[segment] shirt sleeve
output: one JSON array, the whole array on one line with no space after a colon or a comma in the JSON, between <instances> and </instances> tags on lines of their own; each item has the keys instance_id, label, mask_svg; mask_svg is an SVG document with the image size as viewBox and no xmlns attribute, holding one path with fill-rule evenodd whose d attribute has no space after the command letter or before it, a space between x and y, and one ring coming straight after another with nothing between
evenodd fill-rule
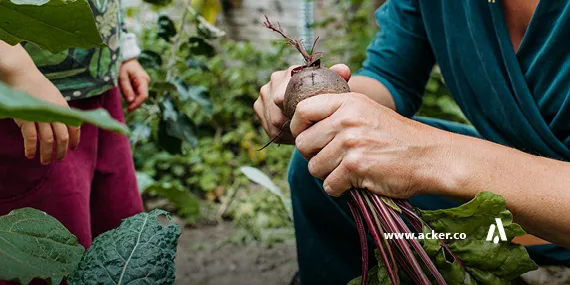
<instances>
[{"instance_id":1,"label":"shirt sleeve","mask_svg":"<svg viewBox=\"0 0 570 285\"><path fill-rule=\"evenodd\" d=\"M367 49L367 58L364 62L362 69L355 74L379 80L391 93L396 105L396 111L404 116L411 117L417 112L421 105L426 84L435 63L435 59L427 37L419 6L418 0L389 0L376 11L375 15L380 29L376 36Z\"/></svg>"},{"instance_id":2,"label":"shirt sleeve","mask_svg":"<svg viewBox=\"0 0 570 285\"><path fill-rule=\"evenodd\" d=\"M136 35L133 33L129 33L129 32L126 26L124 8L123 10L123 5L120 5L120 11L119 20L120 28L122 33L121 40L122 60L125 61L136 58L141 54L141 50L138 44Z\"/></svg>"}]
</instances>

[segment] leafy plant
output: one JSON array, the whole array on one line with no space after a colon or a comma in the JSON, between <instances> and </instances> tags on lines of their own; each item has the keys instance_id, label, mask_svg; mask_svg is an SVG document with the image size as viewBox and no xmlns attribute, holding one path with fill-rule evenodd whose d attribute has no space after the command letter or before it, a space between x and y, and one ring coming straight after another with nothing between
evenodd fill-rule
<instances>
[{"instance_id":1,"label":"leafy plant","mask_svg":"<svg viewBox=\"0 0 570 285\"><path fill-rule=\"evenodd\" d=\"M127 284L135 280L149 284L174 284L174 260L176 255L177 241L181 232L179 226L170 222L169 213L160 210L139 214L124 220L119 228L106 232L95 239L91 247L86 253L75 236L66 229L59 221L45 213L31 208L17 209L6 216L0 216L0 267L0 280L16 280L26 285L34 278L44 279L58 285L63 279L68 279L68 284ZM160 221L161 217L165 217L165 221Z\"/></svg>"},{"instance_id":2,"label":"leafy plant","mask_svg":"<svg viewBox=\"0 0 570 285\"><path fill-rule=\"evenodd\" d=\"M224 196L239 188L247 189L239 195L248 195L251 182L240 172L239 167L246 164L262 168L272 175L279 173L279 181L284 183L284 173L293 148L285 146L269 150L257 151L266 141L266 136L260 127L252 107L261 86L267 82L274 68L286 68L288 51L280 46L271 51L261 51L252 44L218 39L223 33L190 10L185 21L173 23L178 34L165 37L159 35L168 22L162 16L157 23L142 24L146 28L139 36L144 50L142 61L148 69L154 83L151 87L151 97L141 110L134 113L126 119L133 133L131 140L134 151L134 160L138 171L146 174L159 184L165 184L177 189L184 189L193 199L197 197L211 201L225 200ZM192 209L197 205L189 199L175 200L165 192L146 192L167 198L181 211L197 213L201 211L187 211L181 209ZM187 213L185 217L190 223L197 220ZM236 204L246 201L241 197L236 197ZM221 211L231 215L234 211ZM177 196L183 192L176 191Z\"/></svg>"},{"instance_id":3,"label":"leafy plant","mask_svg":"<svg viewBox=\"0 0 570 285\"><path fill-rule=\"evenodd\" d=\"M509 284L514 279L526 272L537 269L537 265L532 260L523 246L510 243L515 236L521 236L526 233L519 225L513 222L512 214L506 208L506 203L502 197L489 192L482 192L470 201L456 208L431 211L427 210L411 209L410 205L403 201L396 202L403 215L407 218L417 233L429 234L433 231L437 233L465 233L468 238L461 240L422 239L422 250L414 246L415 254L421 255L421 250L427 254L439 272L445 279L444 283L457 284ZM406 267L402 259L396 258L397 263L387 262L382 253L383 249L388 251L397 240L384 240L385 248L379 249L377 255L378 265L367 273L368 280L359 277L348 284L417 284L417 271ZM496 244L486 240L489 227L494 223L495 218L500 218L504 226L507 240ZM396 231L385 227L384 233L392 233ZM373 232L375 227L368 227ZM399 252L393 251L396 257Z\"/></svg>"},{"instance_id":4,"label":"leafy plant","mask_svg":"<svg viewBox=\"0 0 570 285\"><path fill-rule=\"evenodd\" d=\"M16 280L27 285L32 279L37 278L49 280L53 284L58 284L76 267L80 260L84 250L82 246L78 244L77 238L72 234L56 219L40 211L29 208L25 208L11 212L5 216L0 216L0 263L0 280Z\"/></svg>"},{"instance_id":5,"label":"leafy plant","mask_svg":"<svg viewBox=\"0 0 570 285\"><path fill-rule=\"evenodd\" d=\"M159 285L174 284L175 278L175 261L177 244L181 231L179 226L171 222L169 214L160 210L156 210L149 213L143 213L124 220L119 228L107 232L95 238L92 245L83 256L78 266L69 279L70 284L146 284L155 284ZM161 221L159 217L165 217L166 221Z\"/></svg>"},{"instance_id":6,"label":"leafy plant","mask_svg":"<svg viewBox=\"0 0 570 285\"><path fill-rule=\"evenodd\" d=\"M0 39L12 45L25 41L31 42L53 53L59 52L72 47L88 48L105 46L96 26L89 4L86 0L67 1L63 0L9 0L0 2Z\"/></svg>"}]
</instances>

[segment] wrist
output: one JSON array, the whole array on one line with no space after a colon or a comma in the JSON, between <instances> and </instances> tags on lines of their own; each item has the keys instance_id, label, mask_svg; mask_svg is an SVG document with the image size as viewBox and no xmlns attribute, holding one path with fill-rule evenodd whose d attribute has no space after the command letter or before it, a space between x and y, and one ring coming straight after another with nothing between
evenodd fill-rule
<instances>
[{"instance_id":1,"label":"wrist","mask_svg":"<svg viewBox=\"0 0 570 285\"><path fill-rule=\"evenodd\" d=\"M421 183L418 188L418 194L435 195L454 197L455 196L462 196L466 194L461 192L468 180L470 173L470 163L469 150L464 149L465 146L464 137L460 135L444 132L444 136L438 139L434 145L430 146L423 160L424 162L420 174L422 178L420 179Z\"/></svg>"},{"instance_id":2,"label":"wrist","mask_svg":"<svg viewBox=\"0 0 570 285\"><path fill-rule=\"evenodd\" d=\"M0 41L0 80L8 84L18 78L25 76L32 76L36 74L41 74L30 57L21 45L12 46L4 42Z\"/></svg>"}]
</instances>

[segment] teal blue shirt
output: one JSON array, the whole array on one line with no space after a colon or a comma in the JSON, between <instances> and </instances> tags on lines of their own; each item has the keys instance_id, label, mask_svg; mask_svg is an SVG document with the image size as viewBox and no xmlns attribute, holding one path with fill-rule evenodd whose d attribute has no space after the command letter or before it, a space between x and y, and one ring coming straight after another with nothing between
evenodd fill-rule
<instances>
[{"instance_id":1,"label":"teal blue shirt","mask_svg":"<svg viewBox=\"0 0 570 285\"><path fill-rule=\"evenodd\" d=\"M416 113L422 103L422 95L432 67L437 62L454 98L482 138L531 153L570 162L570 1L540 1L519 49L515 54L504 17L501 1L473 0L389 0L376 14L380 30L368 50L368 57L358 74L376 79L384 84L393 95L398 113L411 117ZM570 251L554 245L528 247L529 251L536 261L543 264L561 264L570 265Z\"/></svg>"}]
</instances>

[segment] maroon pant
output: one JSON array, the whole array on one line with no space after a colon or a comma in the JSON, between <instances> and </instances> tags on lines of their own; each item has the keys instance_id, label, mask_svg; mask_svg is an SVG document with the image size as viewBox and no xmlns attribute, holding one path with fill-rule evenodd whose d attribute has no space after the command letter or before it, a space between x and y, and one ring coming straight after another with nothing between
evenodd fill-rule
<instances>
[{"instance_id":1,"label":"maroon pant","mask_svg":"<svg viewBox=\"0 0 570 285\"><path fill-rule=\"evenodd\" d=\"M121 220L143 211L142 201L137 186L133 161L127 136L122 135L99 129L91 125L85 124L81 127L81 138L79 146L76 150L69 150L65 159L61 162L54 162L47 166L40 165L38 154L34 160L28 160L24 155L23 140L19 129L12 119L1 119L0 124L0 215L4 215L15 209L29 207L44 211L56 218L78 237L80 243L86 248L90 247L93 237L120 225ZM119 91L117 87L100 96L69 102L72 107L85 110L100 108L106 109L115 119L124 122L124 118Z\"/></svg>"}]
</instances>

